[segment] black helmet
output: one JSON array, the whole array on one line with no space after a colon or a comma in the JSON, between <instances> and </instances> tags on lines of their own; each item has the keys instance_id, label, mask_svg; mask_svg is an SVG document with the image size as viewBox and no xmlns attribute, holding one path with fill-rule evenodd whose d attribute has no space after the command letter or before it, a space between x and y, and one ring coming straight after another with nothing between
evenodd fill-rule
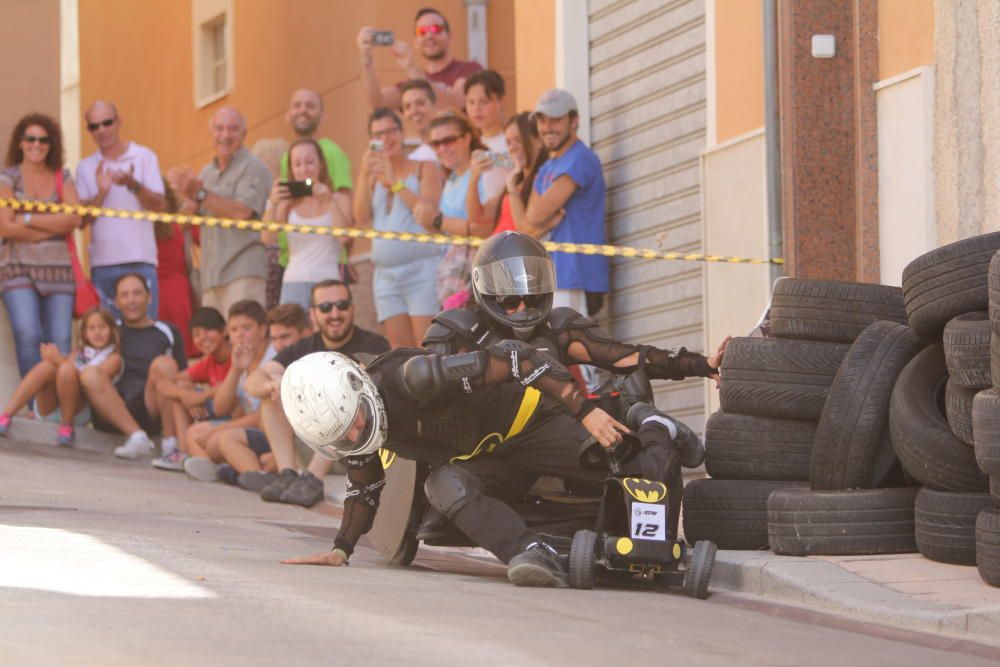
<instances>
[{"instance_id":1,"label":"black helmet","mask_svg":"<svg viewBox=\"0 0 1000 667\"><path fill-rule=\"evenodd\" d=\"M528 338L535 328L545 320L551 311L556 284L554 265L547 251L539 241L521 233L508 231L489 238L479 248L472 262L472 282L474 298L490 317L504 326L510 327L519 338ZM516 301L513 297L524 297L525 309L511 313L501 304L508 299ZM517 308L520 304L514 303L512 308Z\"/></svg>"}]
</instances>

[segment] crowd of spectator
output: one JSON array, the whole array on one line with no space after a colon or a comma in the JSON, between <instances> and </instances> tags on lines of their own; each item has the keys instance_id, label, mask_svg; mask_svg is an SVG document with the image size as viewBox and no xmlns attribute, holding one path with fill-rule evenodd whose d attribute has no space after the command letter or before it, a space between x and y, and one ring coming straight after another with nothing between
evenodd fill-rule
<instances>
[{"instance_id":1,"label":"crowd of spectator","mask_svg":"<svg viewBox=\"0 0 1000 667\"><path fill-rule=\"evenodd\" d=\"M310 506L322 498L323 480L333 462L315 456L299 470L292 430L280 406L279 385L286 366L313 351L334 350L356 357L419 344L434 315L469 301L471 247L374 240L370 257L348 257L349 241L328 235L188 227L119 217L0 211L0 291L11 322L21 382L0 414L0 435L7 435L18 412L59 423L58 443L71 447L76 429L86 424L125 435L116 457L150 460L156 469L184 471L194 480L227 482L257 492L266 500ZM209 129L215 156L198 171L180 164L163 174L155 150L124 139L125 118L111 101L98 100L88 106L83 118L98 150L78 163L75 177L64 167L61 133L57 121L40 114L28 114L14 127L0 181L0 197L93 205L129 211L184 212L238 219L260 219L316 227L351 227L483 237L509 230L558 241L604 243L605 188L599 158L577 136L577 103L567 91L548 90L531 110L504 117L505 82L497 72L451 57L449 21L435 9L423 9L416 15L414 45L398 39L388 47L405 76L393 85L381 86L372 63L377 31L365 26L358 34L362 89L372 109L367 124L369 143L352 174L351 159L332 138L317 136L324 114L323 96L305 88L292 93L286 117L295 141L266 140L247 148L247 118L230 106L215 110ZM595 315L608 289L608 263L605 257L554 253L558 287L555 303ZM89 228L88 266L101 303L81 316L72 341L75 280L71 258L73 231Z\"/></svg>"}]
</instances>

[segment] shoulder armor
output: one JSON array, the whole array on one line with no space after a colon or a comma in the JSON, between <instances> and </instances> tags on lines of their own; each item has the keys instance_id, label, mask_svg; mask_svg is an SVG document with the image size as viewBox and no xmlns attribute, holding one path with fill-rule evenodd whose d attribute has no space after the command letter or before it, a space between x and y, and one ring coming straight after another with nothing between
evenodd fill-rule
<instances>
[{"instance_id":1,"label":"shoulder armor","mask_svg":"<svg viewBox=\"0 0 1000 667\"><path fill-rule=\"evenodd\" d=\"M457 334L464 337L472 339L476 339L484 326L480 320L476 312L466 308L456 308L441 312L433 318L432 322L445 327Z\"/></svg>"},{"instance_id":2,"label":"shoulder armor","mask_svg":"<svg viewBox=\"0 0 1000 667\"><path fill-rule=\"evenodd\" d=\"M553 308L548 318L549 327L556 332L561 332L571 328L586 328L589 326L596 326L596 323L584 316L573 308L565 307Z\"/></svg>"}]
</instances>

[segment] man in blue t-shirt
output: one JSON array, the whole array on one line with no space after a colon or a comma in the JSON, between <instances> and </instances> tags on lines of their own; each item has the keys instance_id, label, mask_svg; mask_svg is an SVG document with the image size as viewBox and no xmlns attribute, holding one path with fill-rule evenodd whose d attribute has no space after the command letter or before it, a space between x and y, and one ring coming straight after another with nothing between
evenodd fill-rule
<instances>
[{"instance_id":1,"label":"man in blue t-shirt","mask_svg":"<svg viewBox=\"0 0 1000 667\"><path fill-rule=\"evenodd\" d=\"M549 158L538 170L527 206L522 205L515 176L508 180L508 190L513 215L519 229L536 238L541 238L548 234L548 239L557 242L605 244L605 226L606 189L599 157L576 136L579 123L576 100L565 90L553 89L541 95L532 116ZM605 294L609 289L609 263L606 257L600 256L554 252L552 258L555 265L557 286L553 307L571 307L582 313L595 312L600 308L588 308L587 294Z\"/></svg>"}]
</instances>

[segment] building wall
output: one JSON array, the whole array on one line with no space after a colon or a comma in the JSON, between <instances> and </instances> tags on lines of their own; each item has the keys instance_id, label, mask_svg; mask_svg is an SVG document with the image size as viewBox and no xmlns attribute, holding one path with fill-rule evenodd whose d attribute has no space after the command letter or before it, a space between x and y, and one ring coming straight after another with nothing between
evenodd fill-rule
<instances>
[{"instance_id":1,"label":"building wall","mask_svg":"<svg viewBox=\"0 0 1000 667\"><path fill-rule=\"evenodd\" d=\"M372 0L363 3L304 0L278 3L267 0L243 0L233 3L234 80L230 94L200 110L194 106L191 3L174 0L149 0L140 4L124 0L104 0L80 5L81 102L84 107L96 98L109 98L118 103L128 137L156 149L165 168L184 163L198 168L212 157L207 123L218 106L235 106L247 116L249 126L248 145L262 138L293 136L283 116L290 96L297 87L314 88L322 93L327 112L319 132L336 140L356 163L367 142L365 127L368 105L361 102L360 68L355 39L363 25L395 31L398 40L410 38L415 11L426 4L423 0ZM488 8L489 65L504 75L510 90L516 91L513 6L507 2L491 2ZM466 57L466 15L463 0L442 0L434 4L447 15L452 29L453 53L459 58ZM375 61L383 85L402 77L387 49L376 49ZM95 150L90 138L84 137L83 154ZM508 100L508 109L515 108L515 99Z\"/></svg>"},{"instance_id":2,"label":"building wall","mask_svg":"<svg viewBox=\"0 0 1000 667\"><path fill-rule=\"evenodd\" d=\"M934 162L937 241L942 244L1000 228L1000 154L1000 119L997 102L1000 67L1000 28L1000 8L993 0L969 1L963 2L936 2L934 19L936 79L935 84Z\"/></svg>"},{"instance_id":3,"label":"building wall","mask_svg":"<svg viewBox=\"0 0 1000 667\"><path fill-rule=\"evenodd\" d=\"M58 119L60 115L60 25L59 0L6 0L0 4L0 62L8 64L3 79L3 102L0 106L0 144L5 158L11 133L20 118L31 112L41 112ZM5 308L0 305L0 391L6 396L13 390L19 379L9 319Z\"/></svg>"},{"instance_id":4,"label":"building wall","mask_svg":"<svg viewBox=\"0 0 1000 667\"><path fill-rule=\"evenodd\" d=\"M515 106L517 111L531 110L542 93L555 86L555 46L554 42L556 14L555 0L513 0L514 14L514 36L517 78Z\"/></svg>"},{"instance_id":5,"label":"building wall","mask_svg":"<svg viewBox=\"0 0 1000 667\"><path fill-rule=\"evenodd\" d=\"M879 79L886 80L912 70L917 67L932 64L934 57L934 0L879 0L878 6L879 58Z\"/></svg>"},{"instance_id":6,"label":"building wall","mask_svg":"<svg viewBox=\"0 0 1000 667\"><path fill-rule=\"evenodd\" d=\"M708 28L714 32L715 94L715 116L716 134L714 143L723 143L764 126L764 78L763 11L760 2L749 2L745 0L713 0L713 25Z\"/></svg>"},{"instance_id":7,"label":"building wall","mask_svg":"<svg viewBox=\"0 0 1000 667\"><path fill-rule=\"evenodd\" d=\"M611 243L685 252L703 251L699 157L706 142L705 7L701 0L641 0L631 3L589 0L591 144L603 163L607 189L608 237ZM615 260L612 264L612 293L606 313L612 333L619 339L665 347L684 346L693 350L705 350L703 322L703 264L658 260ZM661 383L655 388L658 405L701 431L704 421L704 380L694 379L682 382Z\"/></svg>"}]
</instances>

